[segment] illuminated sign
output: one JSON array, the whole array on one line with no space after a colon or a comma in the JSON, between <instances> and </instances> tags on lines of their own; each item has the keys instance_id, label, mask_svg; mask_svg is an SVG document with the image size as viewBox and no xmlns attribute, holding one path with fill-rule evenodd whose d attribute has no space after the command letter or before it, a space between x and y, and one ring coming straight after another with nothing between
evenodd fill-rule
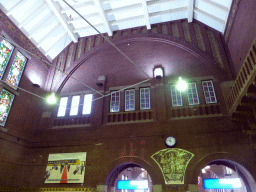
<instances>
[{"instance_id":1,"label":"illuminated sign","mask_svg":"<svg viewBox=\"0 0 256 192\"><path fill-rule=\"evenodd\" d=\"M241 188L242 186L241 182L239 178L226 178L224 179L203 179L204 187L206 189L234 189Z\"/></svg>"},{"instance_id":2,"label":"illuminated sign","mask_svg":"<svg viewBox=\"0 0 256 192\"><path fill-rule=\"evenodd\" d=\"M117 183L117 190L126 189L130 190L141 189L141 190L144 189L148 189L148 181L146 180L118 180Z\"/></svg>"}]
</instances>

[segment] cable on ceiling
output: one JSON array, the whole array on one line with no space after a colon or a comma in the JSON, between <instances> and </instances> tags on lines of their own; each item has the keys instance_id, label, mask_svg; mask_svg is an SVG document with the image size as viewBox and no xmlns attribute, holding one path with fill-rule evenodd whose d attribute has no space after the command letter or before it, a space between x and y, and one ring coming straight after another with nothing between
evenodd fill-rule
<instances>
[{"instance_id":1,"label":"cable on ceiling","mask_svg":"<svg viewBox=\"0 0 256 192\"><path fill-rule=\"evenodd\" d=\"M98 33L108 42L119 52L127 59L137 68L141 71L149 78L151 78L148 74L141 69L137 64L124 53L106 37L95 27L87 20L78 12L69 4L64 0L63 0L69 7L83 19L88 24Z\"/></svg>"},{"instance_id":2,"label":"cable on ceiling","mask_svg":"<svg viewBox=\"0 0 256 192\"><path fill-rule=\"evenodd\" d=\"M54 68L58 70L67 76L75 80L88 88L101 95L104 95L98 91L94 89L88 85L84 83L70 75L59 68L51 64L47 61L46 61L34 54L29 51L28 51L15 43L10 40L6 39L4 36L0 35L2 38L9 42L17 47L18 47L24 51L34 56L48 65L53 67Z\"/></svg>"}]
</instances>

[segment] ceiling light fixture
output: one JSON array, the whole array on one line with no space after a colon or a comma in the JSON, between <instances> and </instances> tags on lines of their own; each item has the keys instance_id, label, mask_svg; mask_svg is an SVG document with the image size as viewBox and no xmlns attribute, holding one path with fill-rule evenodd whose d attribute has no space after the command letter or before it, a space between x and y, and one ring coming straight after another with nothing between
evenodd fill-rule
<instances>
[{"instance_id":1,"label":"ceiling light fixture","mask_svg":"<svg viewBox=\"0 0 256 192\"><path fill-rule=\"evenodd\" d=\"M187 84L184 80L183 81L181 77L179 77L179 80L176 86L176 88L180 91L185 91L187 88Z\"/></svg>"},{"instance_id":2,"label":"ceiling light fixture","mask_svg":"<svg viewBox=\"0 0 256 192\"><path fill-rule=\"evenodd\" d=\"M50 104L55 104L57 100L54 92L52 92L50 96L47 98L47 102Z\"/></svg>"}]
</instances>

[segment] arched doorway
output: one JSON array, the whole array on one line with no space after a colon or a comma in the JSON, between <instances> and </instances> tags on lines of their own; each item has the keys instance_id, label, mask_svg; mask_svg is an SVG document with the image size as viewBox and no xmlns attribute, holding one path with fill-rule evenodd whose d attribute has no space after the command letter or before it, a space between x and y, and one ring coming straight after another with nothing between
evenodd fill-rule
<instances>
[{"instance_id":1,"label":"arched doorway","mask_svg":"<svg viewBox=\"0 0 256 192\"><path fill-rule=\"evenodd\" d=\"M249 172L241 165L233 161L224 159L220 159L209 162L203 169L202 169L198 177L198 191L201 192L249 192L253 191L251 186L253 186L255 182L253 178ZM221 189L207 189L207 180L213 180L218 181L216 180L221 179L223 180L218 182L222 183L225 182L229 183L230 182L235 184L228 184L234 187L230 187Z\"/></svg>"},{"instance_id":2,"label":"arched doorway","mask_svg":"<svg viewBox=\"0 0 256 192\"><path fill-rule=\"evenodd\" d=\"M135 163L123 163L118 165L109 173L105 183L106 185L105 191L108 192L108 191L115 192L152 192L152 180L147 170ZM146 182L148 186L148 189L127 190L125 189L121 190L117 189L117 181L131 181L129 180L136 181L144 181L144 183Z\"/></svg>"}]
</instances>

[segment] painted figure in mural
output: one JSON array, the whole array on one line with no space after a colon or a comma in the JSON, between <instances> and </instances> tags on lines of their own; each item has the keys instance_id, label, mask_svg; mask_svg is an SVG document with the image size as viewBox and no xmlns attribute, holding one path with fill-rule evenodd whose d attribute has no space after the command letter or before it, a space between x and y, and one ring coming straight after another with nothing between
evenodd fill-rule
<instances>
[{"instance_id":1,"label":"painted figure in mural","mask_svg":"<svg viewBox=\"0 0 256 192\"><path fill-rule=\"evenodd\" d=\"M50 176L50 171L46 171L46 173L44 177L44 180L47 180Z\"/></svg>"},{"instance_id":2,"label":"painted figure in mural","mask_svg":"<svg viewBox=\"0 0 256 192\"><path fill-rule=\"evenodd\" d=\"M7 94L5 97L0 100L0 123L3 123L7 115L8 108L9 104L9 100Z\"/></svg>"},{"instance_id":3,"label":"painted figure in mural","mask_svg":"<svg viewBox=\"0 0 256 192\"><path fill-rule=\"evenodd\" d=\"M79 171L79 167L78 165L73 173L75 176Z\"/></svg>"},{"instance_id":4,"label":"painted figure in mural","mask_svg":"<svg viewBox=\"0 0 256 192\"><path fill-rule=\"evenodd\" d=\"M67 167L68 173L70 169L70 164L68 162Z\"/></svg>"},{"instance_id":5,"label":"painted figure in mural","mask_svg":"<svg viewBox=\"0 0 256 192\"><path fill-rule=\"evenodd\" d=\"M62 173L63 168L64 170L65 164L64 163L61 163L60 173Z\"/></svg>"},{"instance_id":6,"label":"painted figure in mural","mask_svg":"<svg viewBox=\"0 0 256 192\"><path fill-rule=\"evenodd\" d=\"M58 170L58 166L54 163L53 167L52 168L52 169L57 170Z\"/></svg>"}]
</instances>

